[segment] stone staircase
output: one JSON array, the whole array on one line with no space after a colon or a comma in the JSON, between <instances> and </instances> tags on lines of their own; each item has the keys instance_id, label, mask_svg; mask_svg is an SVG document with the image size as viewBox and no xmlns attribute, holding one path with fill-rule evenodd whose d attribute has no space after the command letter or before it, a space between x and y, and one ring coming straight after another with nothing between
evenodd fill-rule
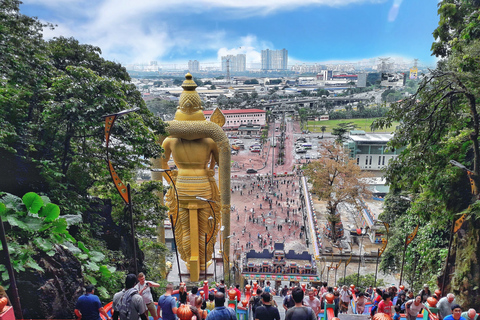
<instances>
[{"instance_id":1,"label":"stone staircase","mask_svg":"<svg viewBox=\"0 0 480 320\"><path fill-rule=\"evenodd\" d=\"M367 320L369 317L369 315L361 314L362 315L356 314L339 314L338 317L341 320Z\"/></svg>"}]
</instances>

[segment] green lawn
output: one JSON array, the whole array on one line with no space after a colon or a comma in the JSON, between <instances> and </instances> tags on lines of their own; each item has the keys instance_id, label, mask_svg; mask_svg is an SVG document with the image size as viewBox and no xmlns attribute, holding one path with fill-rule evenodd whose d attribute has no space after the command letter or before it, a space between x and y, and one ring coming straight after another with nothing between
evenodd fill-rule
<instances>
[{"instance_id":1,"label":"green lawn","mask_svg":"<svg viewBox=\"0 0 480 320\"><path fill-rule=\"evenodd\" d=\"M332 132L332 129L340 123L345 122L353 122L357 126L357 130L363 130L366 132L372 132L370 127L375 118L369 118L367 119L342 119L338 120L316 121L308 121L307 129L313 132L321 132L321 127L326 126L326 132ZM389 128L374 132L380 133L378 132L386 132L390 133L394 131L396 126L399 124L396 122Z\"/></svg>"}]
</instances>

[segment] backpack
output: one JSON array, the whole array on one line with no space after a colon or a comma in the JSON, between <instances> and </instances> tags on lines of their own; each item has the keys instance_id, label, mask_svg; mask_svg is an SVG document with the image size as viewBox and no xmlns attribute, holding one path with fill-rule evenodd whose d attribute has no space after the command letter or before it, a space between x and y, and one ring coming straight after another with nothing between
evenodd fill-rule
<instances>
[{"instance_id":1,"label":"backpack","mask_svg":"<svg viewBox=\"0 0 480 320\"><path fill-rule=\"evenodd\" d=\"M270 293L271 291L270 287L268 286L267 285L264 289L265 292Z\"/></svg>"},{"instance_id":2,"label":"backpack","mask_svg":"<svg viewBox=\"0 0 480 320\"><path fill-rule=\"evenodd\" d=\"M259 296L255 296L254 298L254 302L252 308L253 313L255 316L255 311L258 307L262 306L261 298Z\"/></svg>"}]
</instances>

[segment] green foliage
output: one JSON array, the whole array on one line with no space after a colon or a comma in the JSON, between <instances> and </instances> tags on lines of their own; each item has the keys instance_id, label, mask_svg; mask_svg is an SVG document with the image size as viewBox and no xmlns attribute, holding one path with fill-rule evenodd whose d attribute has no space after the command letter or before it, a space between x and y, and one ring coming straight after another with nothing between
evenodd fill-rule
<instances>
[{"instance_id":1,"label":"green foliage","mask_svg":"<svg viewBox=\"0 0 480 320\"><path fill-rule=\"evenodd\" d=\"M70 234L68 229L72 224L81 224L81 216L60 215L60 208L46 197L42 197L35 193L31 192L26 194L22 198L6 193L1 193L0 204L0 215L5 224L6 233L12 264L16 272L21 272L29 268L43 273L43 268L36 262L35 257L41 253L51 256L55 255L57 251L57 246L62 245L73 253L82 265L82 270L87 281L97 286L98 291L103 299L109 299L121 283L113 279L117 278L123 280L124 273L116 274L116 267L108 265L109 259L99 251L89 249L80 241L76 241ZM1 276L0 283L5 286L8 282L8 274L5 268L0 268Z\"/></svg>"},{"instance_id":2,"label":"green foliage","mask_svg":"<svg viewBox=\"0 0 480 320\"><path fill-rule=\"evenodd\" d=\"M339 279L338 284L339 287L345 285L349 287L353 284L354 285L362 292L366 292L364 291L370 286L371 286L375 287L375 274L372 274L360 275L358 279L358 287L357 284L357 274L353 274L349 275L344 278L343 277ZM384 283L383 279L378 279L378 276L377 278L376 286L377 288L381 288L385 287L385 283Z\"/></svg>"},{"instance_id":3,"label":"green foliage","mask_svg":"<svg viewBox=\"0 0 480 320\"><path fill-rule=\"evenodd\" d=\"M248 79L244 81L244 84L259 84L258 80L256 79Z\"/></svg>"},{"instance_id":4,"label":"green foliage","mask_svg":"<svg viewBox=\"0 0 480 320\"><path fill-rule=\"evenodd\" d=\"M342 111L335 111L329 112L329 119L333 120L338 119L353 119L372 118L383 117L387 113L388 109L387 107L376 105L378 106L367 108L358 108L358 110Z\"/></svg>"},{"instance_id":5,"label":"green foliage","mask_svg":"<svg viewBox=\"0 0 480 320\"><path fill-rule=\"evenodd\" d=\"M173 119L177 106L177 102L166 100L159 98L154 98L154 99L146 101L146 105L147 107L154 115L159 116L165 116L169 119Z\"/></svg>"},{"instance_id":6,"label":"green foliage","mask_svg":"<svg viewBox=\"0 0 480 320\"><path fill-rule=\"evenodd\" d=\"M125 69L121 65L102 58L100 48L80 43L72 38L55 38L46 42L42 37L44 25L35 18L27 17L19 12L19 0L5 0L0 7L0 48L2 55L0 63L0 158L5 176L0 182L0 190L22 195L31 190L49 196L45 198L29 192L21 199L9 194L2 196L2 215L9 227L15 269L20 272L26 268L39 268L33 259L36 252L44 251L48 255L54 254L55 246L60 244L69 248L82 263L82 270L89 281L97 283L97 290L105 298L120 287L123 273L116 272L112 265L123 269L126 258L121 253L109 251L104 243L98 239L99 225L83 223L75 240L68 232L69 225L81 223L83 214L89 212L95 197L111 199L115 214L123 210L124 204L114 188L105 161L105 127L102 116L138 106L138 111L118 118L111 133L113 137L108 153L116 171L124 183L132 183L138 170L149 166L151 158L158 157L162 150L156 142L158 136L166 132L161 120L148 109ZM164 208L158 206L158 197L154 193L162 190L157 184L133 187L133 202L137 204L136 213L140 237L152 237L154 226L147 223L157 223L161 219Z\"/></svg>"},{"instance_id":7,"label":"green foliage","mask_svg":"<svg viewBox=\"0 0 480 320\"><path fill-rule=\"evenodd\" d=\"M365 292L366 289L370 286L374 287L375 289L375 274L373 273L363 275L362 273L358 279L358 287L357 284L357 274L351 274L347 276L344 278L340 278L338 281L338 287L346 285L344 286L350 287L351 284L355 285L355 289L359 288L360 292ZM385 283L382 279L378 279L377 277L377 284L376 288L381 288L385 287Z\"/></svg>"},{"instance_id":8,"label":"green foliage","mask_svg":"<svg viewBox=\"0 0 480 320\"><path fill-rule=\"evenodd\" d=\"M356 129L356 125L352 122L346 122L342 123L339 123L332 131L332 135L336 136L336 141L340 143L342 143L346 138L347 133L352 130Z\"/></svg>"},{"instance_id":9,"label":"green foliage","mask_svg":"<svg viewBox=\"0 0 480 320\"><path fill-rule=\"evenodd\" d=\"M440 19L438 27L434 30L433 35L436 41L432 45L432 53L438 57L448 57L456 52L461 51L474 40L480 38L480 24L479 20L480 14L479 12L480 4L477 0L462 1L448 0L443 0L438 3L438 12Z\"/></svg>"}]
</instances>

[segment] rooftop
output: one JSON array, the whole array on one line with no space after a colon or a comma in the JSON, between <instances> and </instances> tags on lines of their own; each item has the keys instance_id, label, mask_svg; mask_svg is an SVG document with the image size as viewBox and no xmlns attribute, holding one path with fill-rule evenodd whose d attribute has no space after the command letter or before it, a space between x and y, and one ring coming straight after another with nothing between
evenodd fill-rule
<instances>
[{"instance_id":1,"label":"rooftop","mask_svg":"<svg viewBox=\"0 0 480 320\"><path fill-rule=\"evenodd\" d=\"M382 133L384 134L350 134L349 139L355 142L360 143L385 143L385 144L391 140L393 136L392 134L388 134Z\"/></svg>"},{"instance_id":2,"label":"rooftop","mask_svg":"<svg viewBox=\"0 0 480 320\"><path fill-rule=\"evenodd\" d=\"M221 110L223 114L241 114L260 113L266 113L266 111L259 109L232 109L228 110ZM210 115L215 111L213 110L205 110L203 113L206 115Z\"/></svg>"}]
</instances>

